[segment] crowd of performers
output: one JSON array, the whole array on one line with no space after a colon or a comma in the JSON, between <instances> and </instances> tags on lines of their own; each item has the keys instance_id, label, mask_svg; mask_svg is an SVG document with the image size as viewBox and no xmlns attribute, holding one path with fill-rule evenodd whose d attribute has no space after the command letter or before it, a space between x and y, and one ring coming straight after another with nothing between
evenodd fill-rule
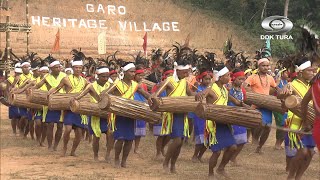
<instances>
[{"instance_id":1,"label":"crowd of performers","mask_svg":"<svg viewBox=\"0 0 320 180\"><path fill-rule=\"evenodd\" d=\"M162 114L162 122L148 127L157 138L156 143L156 159L164 155L163 168L176 173L176 163L184 142L194 138L195 144L195 150L192 158L194 162L202 161L203 154L210 148L212 154L209 161L209 176L214 176L214 168L218 174L228 177L224 167L230 162L237 163L237 157L252 135L252 143L257 145L255 153L262 153L262 148L269 136L273 114L276 121L277 126L286 127L294 131L285 132L280 129L276 132L276 149L281 149L281 143L285 144L288 179L300 179L308 167L315 152L314 148L316 144L320 145L320 76L318 67L312 66L312 60L305 55L292 60L295 72L290 72L289 67L271 70L270 56L262 57L256 60L257 69L252 69L241 62L236 62L231 65L227 63L218 63L210 58L210 53L198 56L194 59L195 51L187 47L175 46L172 54L158 50L153 52L151 68L141 57L134 62L119 61L102 63L96 67L94 76L86 77L83 71L84 66L82 52L75 52L70 67L63 67L60 61L51 56L47 57L44 61L31 61L27 58L16 64L13 73L7 80L7 87L4 97L11 92L20 93L29 88L47 91L48 95L55 93L81 93L74 99L79 99L90 93L92 102L97 104L101 99L100 94L107 93L124 98L151 103L150 98L155 96L164 97L195 96L196 100L203 101L207 103L226 106L239 106L249 108L254 108L261 112L263 126L251 129L241 126L217 123L213 121L199 118L195 113L182 114L166 112ZM146 136L146 122L142 119L133 119L110 113L108 119L92 116L79 115L70 111L49 110L45 105L42 110L36 111L31 109L9 106L9 115L14 135L18 131L26 138L28 134L39 142L39 146L45 146L45 140L49 150L56 151L62 137L62 156L66 156L71 130L75 133L70 155L75 157L77 148L83 136L83 132L88 131L92 137L92 143L94 159L98 161L99 141L103 133L106 133L107 151L104 159L110 163L112 149L114 152L114 162L116 167L126 167L126 163L133 144L135 153L139 153L139 144L142 137ZM293 94L303 98L302 105L302 111L305 116L301 118L290 111L278 112L273 112L267 109L250 106L244 103L247 91L269 95L275 95L281 99ZM307 108L309 101L313 101L316 117L313 125L306 123ZM148 89L143 79L157 83L152 89ZM313 135L304 132L313 128ZM217 167L218 157L222 156L221 162ZM55 125L57 130L53 133Z\"/></svg>"}]
</instances>

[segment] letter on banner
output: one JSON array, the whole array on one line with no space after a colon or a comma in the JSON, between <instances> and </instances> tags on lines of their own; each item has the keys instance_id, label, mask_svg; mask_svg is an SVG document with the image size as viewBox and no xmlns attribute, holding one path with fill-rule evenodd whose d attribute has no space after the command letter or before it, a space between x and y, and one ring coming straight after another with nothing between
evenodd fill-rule
<instances>
[{"instance_id":1,"label":"letter on banner","mask_svg":"<svg viewBox=\"0 0 320 180\"><path fill-rule=\"evenodd\" d=\"M102 32L98 35L98 54L106 54L106 32L104 31Z\"/></svg>"}]
</instances>

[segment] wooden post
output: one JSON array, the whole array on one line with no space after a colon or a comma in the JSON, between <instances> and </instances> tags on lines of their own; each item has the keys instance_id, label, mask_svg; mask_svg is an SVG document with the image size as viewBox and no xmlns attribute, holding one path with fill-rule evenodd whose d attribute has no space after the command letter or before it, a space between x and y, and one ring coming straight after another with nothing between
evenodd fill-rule
<instances>
[{"instance_id":1,"label":"wooden post","mask_svg":"<svg viewBox=\"0 0 320 180\"><path fill-rule=\"evenodd\" d=\"M29 25L29 9L28 0L26 0L26 24ZM29 29L27 32L27 54L29 54Z\"/></svg>"},{"instance_id":2,"label":"wooden post","mask_svg":"<svg viewBox=\"0 0 320 180\"><path fill-rule=\"evenodd\" d=\"M10 32L7 28L6 33L6 50L7 54L6 61L8 64L10 57L10 48L11 50L10 43ZM6 16L6 24L9 25L10 21L10 16ZM8 5L9 0L6 0L7 7L6 10L9 11L9 3Z\"/></svg>"}]
</instances>

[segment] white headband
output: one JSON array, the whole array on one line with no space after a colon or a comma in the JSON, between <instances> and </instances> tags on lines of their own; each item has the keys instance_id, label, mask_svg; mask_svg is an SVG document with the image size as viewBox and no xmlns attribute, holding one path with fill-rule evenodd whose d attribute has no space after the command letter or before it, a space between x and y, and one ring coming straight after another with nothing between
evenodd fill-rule
<instances>
[{"instance_id":1,"label":"white headband","mask_svg":"<svg viewBox=\"0 0 320 180\"><path fill-rule=\"evenodd\" d=\"M219 71L218 70L217 76L220 77L224 75L229 72L229 71L227 67L224 67L224 68Z\"/></svg>"},{"instance_id":2,"label":"white headband","mask_svg":"<svg viewBox=\"0 0 320 180\"><path fill-rule=\"evenodd\" d=\"M21 67L26 66L24 65L29 65L30 67L30 63L28 62L23 62L21 65Z\"/></svg>"},{"instance_id":3,"label":"white headband","mask_svg":"<svg viewBox=\"0 0 320 180\"><path fill-rule=\"evenodd\" d=\"M49 68L46 66L41 67L39 70L41 71L45 71L45 70L49 71Z\"/></svg>"},{"instance_id":4,"label":"white headband","mask_svg":"<svg viewBox=\"0 0 320 180\"><path fill-rule=\"evenodd\" d=\"M297 72L302 71L310 67L311 67L311 61L307 61L305 62L299 66L296 66Z\"/></svg>"},{"instance_id":5,"label":"white headband","mask_svg":"<svg viewBox=\"0 0 320 180\"><path fill-rule=\"evenodd\" d=\"M16 63L15 66L15 68L20 68L21 67L21 63Z\"/></svg>"},{"instance_id":6,"label":"white headband","mask_svg":"<svg viewBox=\"0 0 320 180\"><path fill-rule=\"evenodd\" d=\"M261 58L263 59L258 60L258 65L259 65L264 62L268 62L270 61L266 58Z\"/></svg>"},{"instance_id":7,"label":"white headband","mask_svg":"<svg viewBox=\"0 0 320 180\"><path fill-rule=\"evenodd\" d=\"M71 74L73 74L73 69L71 68L67 68L66 67L65 72L70 71L71 71Z\"/></svg>"},{"instance_id":8,"label":"white headband","mask_svg":"<svg viewBox=\"0 0 320 180\"><path fill-rule=\"evenodd\" d=\"M72 66L83 66L83 61L82 60L80 61L74 61L72 62Z\"/></svg>"},{"instance_id":9,"label":"white headband","mask_svg":"<svg viewBox=\"0 0 320 180\"><path fill-rule=\"evenodd\" d=\"M186 66L180 65L179 65L175 68L178 70L183 70L190 69L190 65L184 65Z\"/></svg>"},{"instance_id":10,"label":"white headband","mask_svg":"<svg viewBox=\"0 0 320 180\"><path fill-rule=\"evenodd\" d=\"M39 69L39 67L34 67L36 68L31 68L32 71Z\"/></svg>"},{"instance_id":11,"label":"white headband","mask_svg":"<svg viewBox=\"0 0 320 180\"><path fill-rule=\"evenodd\" d=\"M109 69L107 68L102 68L97 70L97 74L105 73L109 73Z\"/></svg>"},{"instance_id":12,"label":"white headband","mask_svg":"<svg viewBox=\"0 0 320 180\"><path fill-rule=\"evenodd\" d=\"M50 63L49 67L52 67L56 65L60 65L60 62L58 61L52 61L54 62Z\"/></svg>"},{"instance_id":13,"label":"white headband","mask_svg":"<svg viewBox=\"0 0 320 180\"><path fill-rule=\"evenodd\" d=\"M15 68L15 73L22 73L22 69L20 68Z\"/></svg>"},{"instance_id":14,"label":"white headband","mask_svg":"<svg viewBox=\"0 0 320 180\"><path fill-rule=\"evenodd\" d=\"M132 68L135 68L135 65L132 63L130 63L128 64L122 68L124 72L127 71Z\"/></svg>"}]
</instances>

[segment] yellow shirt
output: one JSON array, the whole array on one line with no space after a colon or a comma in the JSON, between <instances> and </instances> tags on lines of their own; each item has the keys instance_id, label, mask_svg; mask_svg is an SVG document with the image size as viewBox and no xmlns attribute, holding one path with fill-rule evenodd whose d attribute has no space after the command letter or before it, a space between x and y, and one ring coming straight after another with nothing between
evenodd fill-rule
<instances>
[{"instance_id":1,"label":"yellow shirt","mask_svg":"<svg viewBox=\"0 0 320 180\"><path fill-rule=\"evenodd\" d=\"M226 88L224 86L221 88L215 83L214 83L211 88L211 89L215 94L217 98L213 103L213 104L218 105L223 105L227 106L228 98L228 92ZM218 143L216 139L216 125L214 121L210 120L206 120L206 125L205 138L209 141L204 143L208 143L204 145L209 146L210 146Z\"/></svg>"},{"instance_id":2,"label":"yellow shirt","mask_svg":"<svg viewBox=\"0 0 320 180\"><path fill-rule=\"evenodd\" d=\"M187 81L185 78L180 80L176 82L173 77L168 77L170 82L174 88L174 89L169 95L168 93L168 97L178 97L185 96L187 95L186 90L187 85ZM173 118L173 113L168 112L164 112L162 118L162 126L160 134L163 135L167 135L172 133L172 127L174 119ZM185 137L189 137L189 129L187 116L185 113L184 122L184 135Z\"/></svg>"},{"instance_id":3,"label":"yellow shirt","mask_svg":"<svg viewBox=\"0 0 320 180\"><path fill-rule=\"evenodd\" d=\"M25 82L33 77L31 73L30 73L26 75L22 73L20 76L20 78L18 82L18 87L21 87Z\"/></svg>"},{"instance_id":4,"label":"yellow shirt","mask_svg":"<svg viewBox=\"0 0 320 180\"><path fill-rule=\"evenodd\" d=\"M73 75L69 75L71 76L68 76L69 81L72 87L72 88L69 93L78 93L80 92L85 88L86 82L85 78L81 77L83 76L79 76L79 78L78 78Z\"/></svg>"},{"instance_id":5,"label":"yellow shirt","mask_svg":"<svg viewBox=\"0 0 320 180\"><path fill-rule=\"evenodd\" d=\"M298 79L294 79L289 85L296 93L300 98L303 98L309 89L311 87L307 84L304 84L303 82ZM301 129L302 121L302 119L289 110L288 113L288 117L286 123L289 128L294 130L298 130ZM291 148L297 147L298 149L301 148L302 143L300 142L300 138L298 138L297 134L292 132L289 132L288 134L289 140L289 144Z\"/></svg>"}]
</instances>

